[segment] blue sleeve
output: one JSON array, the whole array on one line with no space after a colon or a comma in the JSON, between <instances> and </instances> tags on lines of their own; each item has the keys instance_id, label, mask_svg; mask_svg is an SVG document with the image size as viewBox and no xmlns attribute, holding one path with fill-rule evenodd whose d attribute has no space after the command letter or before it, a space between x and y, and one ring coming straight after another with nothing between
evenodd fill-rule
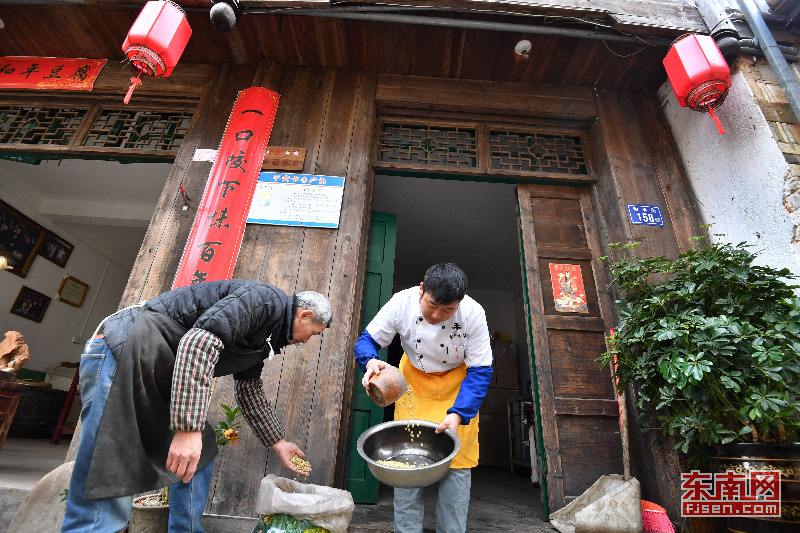
<instances>
[{"instance_id":1,"label":"blue sleeve","mask_svg":"<svg viewBox=\"0 0 800 533\"><path fill-rule=\"evenodd\" d=\"M354 352L356 362L362 372L366 372L366 365L370 359L380 359L378 351L381 347L366 330L365 330L356 342Z\"/></svg>"},{"instance_id":2,"label":"blue sleeve","mask_svg":"<svg viewBox=\"0 0 800 533\"><path fill-rule=\"evenodd\" d=\"M447 414L456 413L460 415L462 420L460 424L464 425L468 424L477 414L484 398L491 380L492 372L492 366L478 366L474 367L467 367L466 376L462 382L457 397L453 406L447 410Z\"/></svg>"}]
</instances>

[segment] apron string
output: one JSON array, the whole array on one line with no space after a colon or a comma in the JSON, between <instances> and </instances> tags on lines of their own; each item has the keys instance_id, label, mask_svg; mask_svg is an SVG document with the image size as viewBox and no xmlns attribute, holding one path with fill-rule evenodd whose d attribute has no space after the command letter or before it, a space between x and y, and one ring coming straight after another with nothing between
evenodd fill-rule
<instances>
[{"instance_id":1,"label":"apron string","mask_svg":"<svg viewBox=\"0 0 800 533\"><path fill-rule=\"evenodd\" d=\"M105 321L119 313L131 309L138 307L144 307L145 301L142 301L137 304L131 305L117 311L109 315L102 320L101 320L90 339L94 339L103 325Z\"/></svg>"}]
</instances>

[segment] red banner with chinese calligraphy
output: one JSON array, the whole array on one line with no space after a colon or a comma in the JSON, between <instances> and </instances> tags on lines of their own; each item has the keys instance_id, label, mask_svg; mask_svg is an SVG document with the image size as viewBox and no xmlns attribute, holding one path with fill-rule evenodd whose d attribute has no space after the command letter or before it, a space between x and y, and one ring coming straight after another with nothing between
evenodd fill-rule
<instances>
[{"instance_id":1,"label":"red banner with chinese calligraphy","mask_svg":"<svg viewBox=\"0 0 800 533\"><path fill-rule=\"evenodd\" d=\"M0 57L0 88L47 89L92 90L94 82L107 60L101 59L64 58L42 57L15 57Z\"/></svg>"},{"instance_id":2,"label":"red banner with chinese calligraphy","mask_svg":"<svg viewBox=\"0 0 800 533\"><path fill-rule=\"evenodd\" d=\"M238 256L247 218L276 113L279 97L278 93L259 87L251 87L240 92L231 113L184 251L173 286L175 288L201 282L230 279Z\"/></svg>"},{"instance_id":3,"label":"red banner with chinese calligraphy","mask_svg":"<svg viewBox=\"0 0 800 533\"><path fill-rule=\"evenodd\" d=\"M553 291L554 302L556 311L563 312L569 312L588 313L588 306L582 276L580 265L560 264L556 264L550 263L549 266Z\"/></svg>"}]
</instances>

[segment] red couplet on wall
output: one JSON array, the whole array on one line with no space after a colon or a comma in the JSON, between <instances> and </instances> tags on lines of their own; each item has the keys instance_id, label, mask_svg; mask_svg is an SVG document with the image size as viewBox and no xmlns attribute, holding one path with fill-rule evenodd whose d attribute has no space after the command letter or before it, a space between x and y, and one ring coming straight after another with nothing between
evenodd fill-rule
<instances>
[{"instance_id":1,"label":"red couplet on wall","mask_svg":"<svg viewBox=\"0 0 800 533\"><path fill-rule=\"evenodd\" d=\"M231 113L184 251L173 286L175 288L201 282L230 279L237 259L249 211L277 109L279 94L261 87L251 87L240 92Z\"/></svg>"}]
</instances>

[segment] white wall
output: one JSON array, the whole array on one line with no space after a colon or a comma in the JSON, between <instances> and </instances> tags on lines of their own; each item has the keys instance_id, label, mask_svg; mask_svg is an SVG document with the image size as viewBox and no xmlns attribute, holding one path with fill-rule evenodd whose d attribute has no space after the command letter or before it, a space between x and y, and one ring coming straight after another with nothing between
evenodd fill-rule
<instances>
[{"instance_id":1,"label":"white wall","mask_svg":"<svg viewBox=\"0 0 800 533\"><path fill-rule=\"evenodd\" d=\"M788 174L789 167L775 141L750 88L741 74L734 74L732 86L726 99L716 112L726 132L720 135L713 121L707 114L693 111L679 105L669 83L665 83L659 90L660 100L685 166L703 223L714 223L709 234L725 234L711 237L716 241L727 241L735 244L744 241L752 245L751 251L758 252L757 263L775 268L786 268L800 276L800 261L792 241L794 232L793 223L783 203L784 193L784 181Z\"/></svg>"},{"instance_id":2,"label":"white wall","mask_svg":"<svg viewBox=\"0 0 800 533\"><path fill-rule=\"evenodd\" d=\"M30 351L30 359L23 368L51 373L62 361L78 362L82 351L82 344L93 332L99 322L106 316L116 311L129 275L131 265L120 265L64 227L60 226L37 211L0 182L0 198L7 203L36 222L74 245L73 251L64 269L40 256L35 258L26 277L22 278L7 271L0 271L0 334L10 331L18 331L23 334ZM9 312L20 290L23 285L53 298L40 324ZM89 290L83 306L77 308L57 300L56 294L64 277L70 275L89 285ZM72 343L73 336L79 338L81 344Z\"/></svg>"},{"instance_id":3,"label":"white wall","mask_svg":"<svg viewBox=\"0 0 800 533\"><path fill-rule=\"evenodd\" d=\"M512 292L508 291L482 290L480 289L470 289L467 294L478 302L484 309L486 314L488 327L490 334L494 334L495 330L515 338L516 324L515 309Z\"/></svg>"}]
</instances>

